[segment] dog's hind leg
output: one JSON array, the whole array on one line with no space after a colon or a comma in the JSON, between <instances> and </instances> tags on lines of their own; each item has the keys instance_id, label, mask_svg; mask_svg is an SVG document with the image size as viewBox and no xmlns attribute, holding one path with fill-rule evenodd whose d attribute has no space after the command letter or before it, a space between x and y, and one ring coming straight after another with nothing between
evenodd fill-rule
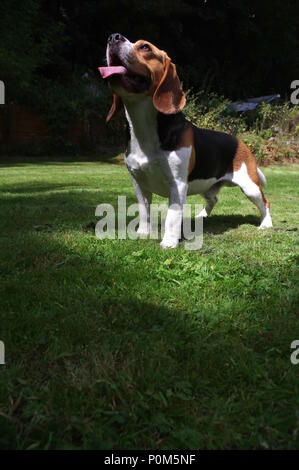
<instances>
[{"instance_id":1,"label":"dog's hind leg","mask_svg":"<svg viewBox=\"0 0 299 470\"><path fill-rule=\"evenodd\" d=\"M205 206L200 213L196 215L196 218L205 217L209 216L211 212L218 200L217 196L219 191L221 187L221 183L217 183L214 185L203 195L206 201L206 205Z\"/></svg>"},{"instance_id":2,"label":"dog's hind leg","mask_svg":"<svg viewBox=\"0 0 299 470\"><path fill-rule=\"evenodd\" d=\"M261 215L261 223L259 228L272 228L272 221L270 213L270 203L265 197L261 186L266 186L266 179L261 171L257 167L255 158L248 147L243 142L239 141L237 150L233 164L233 168L232 183L238 185L242 191L257 207Z\"/></svg>"},{"instance_id":3,"label":"dog's hind leg","mask_svg":"<svg viewBox=\"0 0 299 470\"><path fill-rule=\"evenodd\" d=\"M261 223L259 228L269 228L273 227L270 212L270 205L269 201L265 197L258 176L254 179L258 182L254 182L251 178L248 173L247 168L244 162L241 167L238 171L234 172L233 178L233 182L240 187L243 193L247 196L250 201L254 203L260 212L261 216Z\"/></svg>"}]
</instances>

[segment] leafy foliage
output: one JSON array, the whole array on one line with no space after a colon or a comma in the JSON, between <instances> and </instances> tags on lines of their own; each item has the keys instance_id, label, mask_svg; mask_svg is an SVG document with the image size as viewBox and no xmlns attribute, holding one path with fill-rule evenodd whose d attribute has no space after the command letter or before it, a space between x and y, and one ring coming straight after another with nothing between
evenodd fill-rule
<instances>
[{"instance_id":1,"label":"leafy foliage","mask_svg":"<svg viewBox=\"0 0 299 470\"><path fill-rule=\"evenodd\" d=\"M293 161L297 159L299 154L298 130L299 118L299 112L298 107L292 106L287 102L274 105L263 103L258 106L256 110L247 112L242 114L238 113L231 114L228 110L228 100L213 93L208 94L201 91L196 93L190 90L187 93L187 103L184 109L187 118L200 127L214 129L238 135L251 149L260 163L270 162L284 160Z\"/></svg>"},{"instance_id":2,"label":"leafy foliage","mask_svg":"<svg viewBox=\"0 0 299 470\"><path fill-rule=\"evenodd\" d=\"M299 20L296 0L285 0L282 4L279 0L251 1L227 0L223 2L207 0L194 3L187 0L172 1L168 0L150 0L143 2L128 0L88 0L84 2L71 2L67 0L55 0L48 2L41 0L26 0L22 2L2 0L0 8L0 66L1 74L10 86L12 100L24 87L28 87L34 74L49 76L56 80L87 69L95 70L104 61L107 36L113 32L121 32L132 40L144 37L166 50L176 63L186 88L190 87L231 97L241 98L279 92L284 95L289 93L290 82L299 74L298 35Z\"/></svg>"},{"instance_id":3,"label":"leafy foliage","mask_svg":"<svg viewBox=\"0 0 299 470\"><path fill-rule=\"evenodd\" d=\"M38 75L39 70L47 65L51 60L54 49L58 42L64 41L63 28L60 23L55 23L44 16L41 10L40 0L26 0L19 2L16 0L2 0L0 4L0 62L1 80L5 81L8 102L13 101L23 102L32 91L34 84L34 80Z\"/></svg>"},{"instance_id":4,"label":"leafy foliage","mask_svg":"<svg viewBox=\"0 0 299 470\"><path fill-rule=\"evenodd\" d=\"M97 67L104 63L107 38L110 33L119 31L133 41L141 37L145 37L167 51L178 67L178 73L184 84L184 89L197 90L188 94L187 116L203 127L219 129L234 133L249 133L248 140L257 153L259 158L263 158L265 142L276 136L274 127L283 128L280 121L282 117L296 125L289 108L261 107L257 114L248 115L245 119L226 114L226 100L279 92L286 98L290 91L290 84L299 73L298 36L299 20L296 0L277 1L227 0L223 2L212 0L204 0L195 3L187 0L149 0L145 2L134 0L87 0L83 2L72 2L68 0L26 0L22 2L2 0L0 7L0 79L6 83L6 98L8 103L25 104L41 110L45 113L52 132L52 144L57 138L61 145L65 142L65 129L70 126L76 116L83 117L85 113L94 112L104 117L109 107L109 92L99 79ZM123 133L123 124L115 121L112 125L118 140ZM97 93L93 94L82 78L87 72ZM291 149L291 158L297 153Z\"/></svg>"}]
</instances>

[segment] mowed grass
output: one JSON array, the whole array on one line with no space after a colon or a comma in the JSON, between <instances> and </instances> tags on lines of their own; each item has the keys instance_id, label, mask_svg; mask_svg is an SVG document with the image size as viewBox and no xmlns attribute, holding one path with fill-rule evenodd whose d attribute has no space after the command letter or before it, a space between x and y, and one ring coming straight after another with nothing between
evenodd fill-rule
<instances>
[{"instance_id":1,"label":"mowed grass","mask_svg":"<svg viewBox=\"0 0 299 470\"><path fill-rule=\"evenodd\" d=\"M116 206L118 195L126 195L129 203L136 201L131 180L124 165L92 162L4 163L0 167L1 280L0 291L0 339L5 343L6 365L0 365L0 448L37 449L130 449L259 448L299 448L299 365L291 365L291 341L299 338L298 307L298 165L265 168L275 230L258 231L258 212L237 187L223 189L212 217L204 223L204 244L200 251L187 251L183 248L163 251L156 240L98 240L94 235L95 209L99 203L108 202ZM188 201L202 203L202 198L193 196Z\"/></svg>"}]
</instances>

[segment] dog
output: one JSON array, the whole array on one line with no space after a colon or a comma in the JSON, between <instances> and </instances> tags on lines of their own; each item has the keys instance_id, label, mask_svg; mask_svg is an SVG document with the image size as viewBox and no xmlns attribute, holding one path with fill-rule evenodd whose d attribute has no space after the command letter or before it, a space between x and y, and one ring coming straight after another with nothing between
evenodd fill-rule
<instances>
[{"instance_id":1,"label":"dog","mask_svg":"<svg viewBox=\"0 0 299 470\"><path fill-rule=\"evenodd\" d=\"M106 119L107 123L120 111L124 108L130 133L125 162L132 177L139 207L139 223L138 234L145 236L150 233L150 206L153 193L169 198L169 207L165 222L165 231L161 244L162 248L176 248L180 242L183 210L187 195L200 194L206 199L205 208L196 216L201 217L208 217L217 201L217 195L222 185L239 186L243 192L257 207L261 215L260 229L272 227L269 202L265 197L261 186L266 186L266 180L261 170L257 168L254 156L245 144L232 135L222 132L198 128L186 119L182 111L186 100L176 69L167 53L144 39L133 43L119 33L109 35L106 52L107 66L98 68L102 76L108 82L113 94L113 102Z\"/></svg>"}]
</instances>

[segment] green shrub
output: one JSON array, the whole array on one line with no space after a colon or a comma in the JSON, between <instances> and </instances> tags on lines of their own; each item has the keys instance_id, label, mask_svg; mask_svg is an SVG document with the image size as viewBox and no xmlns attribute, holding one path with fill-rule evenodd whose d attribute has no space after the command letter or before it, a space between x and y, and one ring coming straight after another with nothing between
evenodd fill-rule
<instances>
[{"instance_id":1,"label":"green shrub","mask_svg":"<svg viewBox=\"0 0 299 470\"><path fill-rule=\"evenodd\" d=\"M230 133L242 132L246 130L246 124L243 118L236 115L232 115L227 112L227 108L230 101L223 96L219 96L214 93L205 93L204 91L194 92L192 90L188 90L186 94L186 99L187 103L184 109L185 116L196 125L205 128L219 130Z\"/></svg>"},{"instance_id":2,"label":"green shrub","mask_svg":"<svg viewBox=\"0 0 299 470\"><path fill-rule=\"evenodd\" d=\"M254 154L259 163L263 163L284 160L293 161L298 158L299 112L298 106L292 106L287 102L273 105L265 103L261 103L256 110L243 113L229 113L228 108L229 100L222 96L219 96L213 93L205 93L201 91L195 93L192 89L186 92L187 103L184 109L186 117L196 125L205 128L218 130L230 133L239 136L248 146Z\"/></svg>"}]
</instances>

